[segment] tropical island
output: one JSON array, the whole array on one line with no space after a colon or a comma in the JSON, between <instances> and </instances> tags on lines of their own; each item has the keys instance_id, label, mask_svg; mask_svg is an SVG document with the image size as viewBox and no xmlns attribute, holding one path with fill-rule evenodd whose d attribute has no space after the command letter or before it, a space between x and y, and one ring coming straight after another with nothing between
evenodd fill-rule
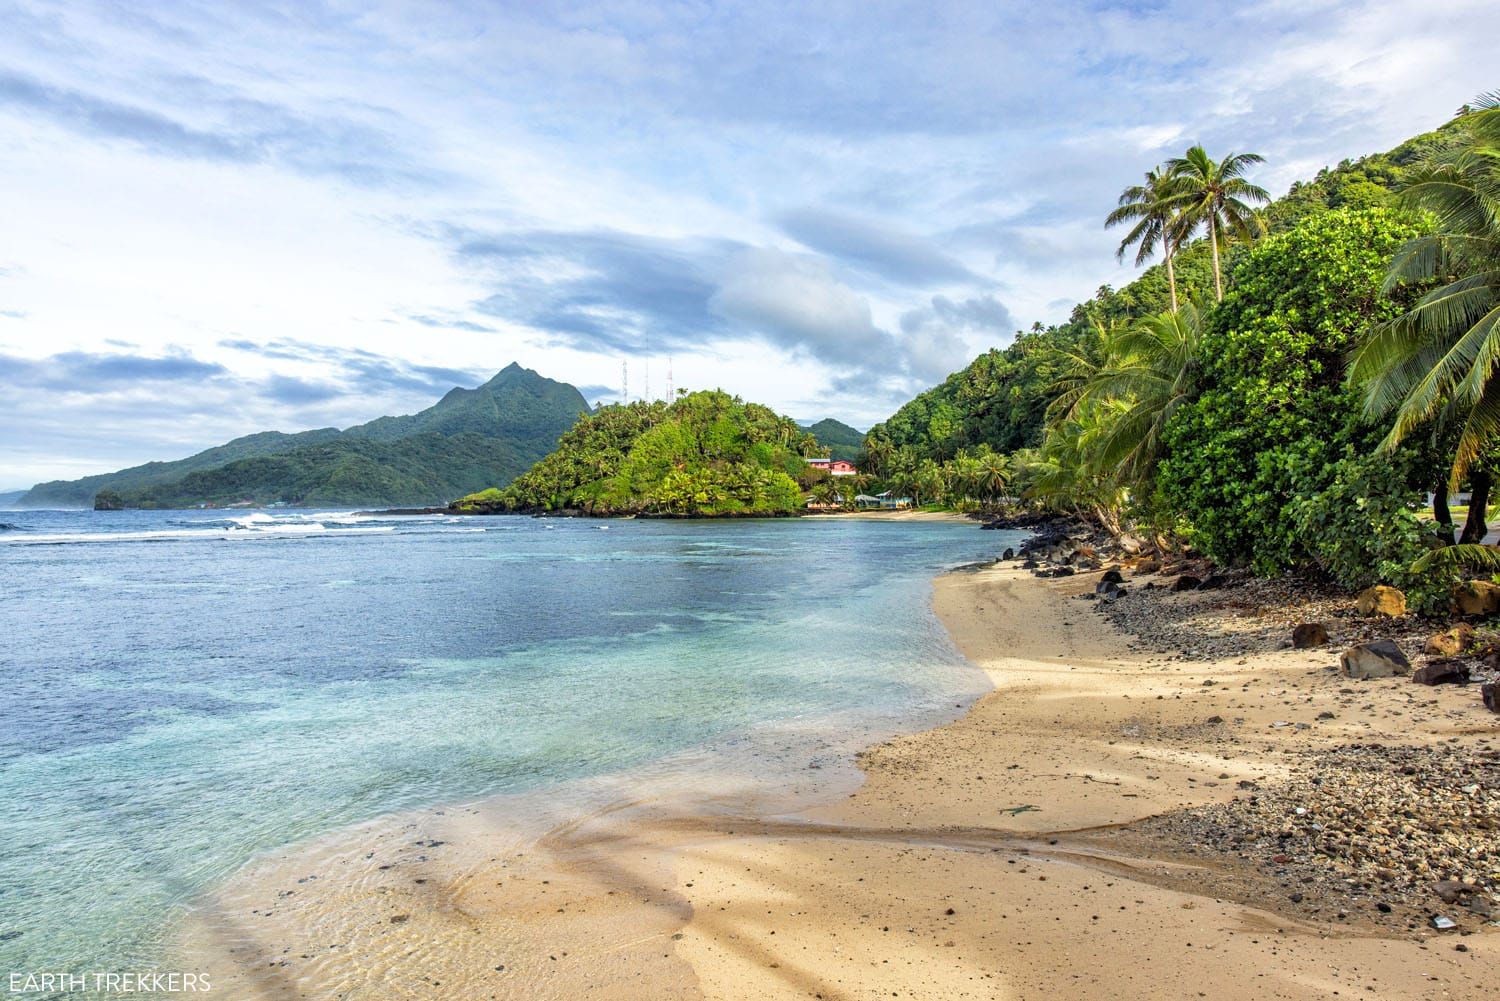
<instances>
[{"instance_id":1,"label":"tropical island","mask_svg":"<svg viewBox=\"0 0 1500 1001\"><path fill-rule=\"evenodd\" d=\"M456 512L471 514L572 510L600 516L643 513L708 517L789 515L803 510L805 492L820 475L805 459L822 449L811 433L765 406L746 402L721 391L685 392L674 402L653 401L603 407L582 417L560 440L555 451L503 489L489 489L462 498L451 505Z\"/></svg>"}]
</instances>

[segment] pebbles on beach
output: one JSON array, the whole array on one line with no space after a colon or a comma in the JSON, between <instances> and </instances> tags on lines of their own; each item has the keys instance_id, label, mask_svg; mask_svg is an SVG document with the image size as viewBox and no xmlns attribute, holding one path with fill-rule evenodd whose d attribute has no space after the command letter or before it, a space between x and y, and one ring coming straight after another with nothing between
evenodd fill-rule
<instances>
[{"instance_id":1,"label":"pebbles on beach","mask_svg":"<svg viewBox=\"0 0 1500 1001\"><path fill-rule=\"evenodd\" d=\"M1408 914L1429 913L1444 904L1461 927L1479 925L1500 912L1500 751L1478 751L1445 742L1428 746L1347 745L1298 753L1287 780L1255 789L1227 803L1200 807L1156 818L1143 826L1171 841L1240 858L1307 897L1336 895L1344 905L1365 907L1373 914L1390 913L1390 904L1405 905Z\"/></svg>"}]
</instances>

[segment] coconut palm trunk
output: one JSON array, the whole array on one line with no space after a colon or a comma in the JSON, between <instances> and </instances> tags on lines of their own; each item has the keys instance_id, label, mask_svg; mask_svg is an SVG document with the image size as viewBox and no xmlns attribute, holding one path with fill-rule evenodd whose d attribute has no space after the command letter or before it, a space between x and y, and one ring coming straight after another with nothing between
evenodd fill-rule
<instances>
[{"instance_id":1,"label":"coconut palm trunk","mask_svg":"<svg viewBox=\"0 0 1500 1001\"><path fill-rule=\"evenodd\" d=\"M1488 531L1486 517L1493 477L1489 469L1477 465L1470 468L1471 494L1468 512L1459 541L1460 545L1477 545L1482 543Z\"/></svg>"},{"instance_id":2,"label":"coconut palm trunk","mask_svg":"<svg viewBox=\"0 0 1500 1001\"><path fill-rule=\"evenodd\" d=\"M1454 541L1454 527L1451 512L1449 506L1449 489L1448 478L1445 473L1434 487L1432 504L1435 523L1440 526L1442 538L1445 545L1452 545Z\"/></svg>"},{"instance_id":3,"label":"coconut palm trunk","mask_svg":"<svg viewBox=\"0 0 1500 1001\"><path fill-rule=\"evenodd\" d=\"M1216 224L1216 212L1211 212L1208 217L1209 232L1215 281L1216 301L1221 303L1223 299L1223 293L1220 258Z\"/></svg>"},{"instance_id":4,"label":"coconut palm trunk","mask_svg":"<svg viewBox=\"0 0 1500 1001\"><path fill-rule=\"evenodd\" d=\"M1206 224L1211 249L1216 301L1223 302L1223 285L1220 240L1246 239L1265 232L1264 221L1251 206L1269 202L1270 196L1264 189L1245 180L1242 173L1249 165L1264 162L1258 154L1232 154L1219 161L1212 160L1201 146L1194 146L1182 157L1168 161L1167 168L1172 179L1171 207L1179 209L1183 215L1182 231L1189 231L1198 225Z\"/></svg>"},{"instance_id":5,"label":"coconut palm trunk","mask_svg":"<svg viewBox=\"0 0 1500 1001\"><path fill-rule=\"evenodd\" d=\"M1174 265L1174 259L1175 249L1174 242L1169 236L1165 243L1165 262L1169 283L1171 311L1175 314L1178 310L1178 299Z\"/></svg>"}]
</instances>

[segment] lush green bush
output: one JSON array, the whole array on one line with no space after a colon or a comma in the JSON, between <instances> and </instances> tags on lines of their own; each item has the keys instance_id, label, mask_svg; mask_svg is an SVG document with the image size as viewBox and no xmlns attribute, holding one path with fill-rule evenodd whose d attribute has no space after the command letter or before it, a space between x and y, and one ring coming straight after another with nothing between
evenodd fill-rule
<instances>
[{"instance_id":1,"label":"lush green bush","mask_svg":"<svg viewBox=\"0 0 1500 1001\"><path fill-rule=\"evenodd\" d=\"M1435 611L1447 603L1454 576L1440 572L1414 573L1411 566L1439 544L1432 523L1418 518L1419 490L1412 487L1433 469L1431 459L1411 449L1401 449L1393 455L1378 454L1365 443L1344 446L1342 456L1324 469L1304 469L1295 486L1295 495L1285 513L1312 562L1326 575L1350 588L1361 588L1381 582L1403 588L1411 606L1420 611Z\"/></svg>"},{"instance_id":2,"label":"lush green bush","mask_svg":"<svg viewBox=\"0 0 1500 1001\"><path fill-rule=\"evenodd\" d=\"M1166 429L1167 455L1158 470L1157 489L1161 504L1186 519L1193 543L1219 563L1250 563L1267 574L1319 559L1315 551L1324 542L1307 534L1321 505L1304 508L1302 528L1291 507L1333 489L1338 495L1336 463L1369 453L1377 436L1359 431L1359 402L1343 383L1345 360L1357 337L1372 323L1393 316L1398 307L1380 292L1386 267L1394 251L1418 230L1413 223L1386 209L1337 210L1307 217L1298 227L1257 244L1237 270L1233 289L1211 316L1203 347L1205 367L1200 398L1178 410ZM1398 494L1377 504L1394 512L1415 496L1420 483L1385 479L1379 485ZM1349 560L1333 559L1328 566L1344 568L1335 574L1352 582L1358 575Z\"/></svg>"}]
</instances>

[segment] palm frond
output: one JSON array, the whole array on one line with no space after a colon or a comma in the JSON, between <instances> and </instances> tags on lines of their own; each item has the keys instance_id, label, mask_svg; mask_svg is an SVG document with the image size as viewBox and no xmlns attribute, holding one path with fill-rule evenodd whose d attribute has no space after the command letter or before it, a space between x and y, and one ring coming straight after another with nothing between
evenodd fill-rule
<instances>
[{"instance_id":1,"label":"palm frond","mask_svg":"<svg viewBox=\"0 0 1500 1001\"><path fill-rule=\"evenodd\" d=\"M1430 551L1411 565L1411 573L1424 574L1436 569L1455 571L1477 571L1489 573L1500 572L1500 547L1474 544L1463 544L1441 547Z\"/></svg>"}]
</instances>

